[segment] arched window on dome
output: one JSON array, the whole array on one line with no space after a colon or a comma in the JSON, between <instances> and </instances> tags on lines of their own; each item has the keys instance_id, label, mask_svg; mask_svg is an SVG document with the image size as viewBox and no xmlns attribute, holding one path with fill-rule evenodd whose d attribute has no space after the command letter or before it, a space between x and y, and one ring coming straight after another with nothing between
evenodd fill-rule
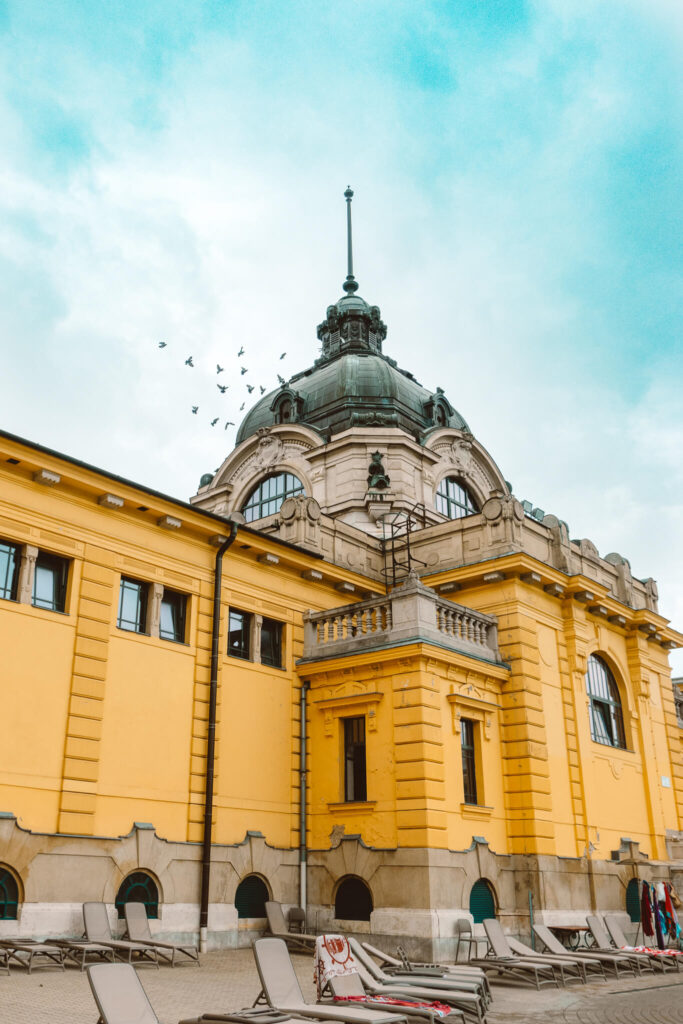
<instances>
[{"instance_id":1,"label":"arched window on dome","mask_svg":"<svg viewBox=\"0 0 683 1024\"><path fill-rule=\"evenodd\" d=\"M248 497L242 508L242 512L245 517L247 523L257 520L276 513L280 508L285 498L304 494L304 485L293 473L279 473L271 475L260 481Z\"/></svg>"},{"instance_id":2,"label":"arched window on dome","mask_svg":"<svg viewBox=\"0 0 683 1024\"><path fill-rule=\"evenodd\" d=\"M591 736L594 741L606 745L626 749L626 744L621 700L617 684L607 664L598 655L591 655L588 660L588 667L585 677L586 689L590 699L590 720Z\"/></svg>"},{"instance_id":3,"label":"arched window on dome","mask_svg":"<svg viewBox=\"0 0 683 1024\"><path fill-rule=\"evenodd\" d=\"M456 519L475 514L479 511L476 502L468 490L456 477L448 476L442 480L436 492L435 502L436 510L450 519Z\"/></svg>"}]
</instances>

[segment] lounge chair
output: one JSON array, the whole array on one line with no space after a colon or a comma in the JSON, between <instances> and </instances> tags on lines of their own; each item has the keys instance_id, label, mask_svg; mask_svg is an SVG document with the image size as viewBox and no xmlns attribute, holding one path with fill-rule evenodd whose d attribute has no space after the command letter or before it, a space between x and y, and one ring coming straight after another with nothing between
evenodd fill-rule
<instances>
[{"instance_id":1,"label":"lounge chair","mask_svg":"<svg viewBox=\"0 0 683 1024\"><path fill-rule=\"evenodd\" d=\"M114 963L116 958L115 950L108 946L98 943L74 939L55 939L51 942L64 950L65 960L72 960L83 971L92 959L93 963L103 962Z\"/></svg>"},{"instance_id":2,"label":"lounge chair","mask_svg":"<svg viewBox=\"0 0 683 1024\"><path fill-rule=\"evenodd\" d=\"M647 955L619 950L614 946L603 924L597 915L587 915L587 923L595 941L598 951L610 953L616 956L627 958L635 965L640 974L645 969L655 973L654 959ZM661 962L657 965L663 971L665 966Z\"/></svg>"},{"instance_id":3,"label":"lounge chair","mask_svg":"<svg viewBox=\"0 0 683 1024\"><path fill-rule=\"evenodd\" d=\"M288 930L281 904L275 901L265 901L266 915L271 936L277 938L283 939L291 950L309 953L314 953L316 936L301 932L293 933Z\"/></svg>"},{"instance_id":4,"label":"lounge chair","mask_svg":"<svg viewBox=\"0 0 683 1024\"><path fill-rule=\"evenodd\" d=\"M180 944L159 940L151 936L145 905L137 901L124 904L124 912L127 930L127 937L130 941L143 943L154 948L161 957L175 967L176 954L182 954L199 966L199 952L197 946L192 944Z\"/></svg>"},{"instance_id":5,"label":"lounge chair","mask_svg":"<svg viewBox=\"0 0 683 1024\"><path fill-rule=\"evenodd\" d=\"M309 1004L305 1000L291 962L290 956L284 939L271 937L256 939L252 947L262 989L254 1004L264 1002L280 1013L297 1017L316 1018L320 1020L344 1022L348 1024L395 1024L406 1021L406 1015L397 1016L389 1011L369 1009L363 1007L326 1004Z\"/></svg>"},{"instance_id":6,"label":"lounge chair","mask_svg":"<svg viewBox=\"0 0 683 1024\"><path fill-rule=\"evenodd\" d=\"M485 919L483 923L490 949L485 957L471 961L486 970L489 963L501 976L502 980L534 984L538 991L543 984L552 984L559 987L558 972L554 966L526 959L513 954L498 922L494 919Z\"/></svg>"},{"instance_id":7,"label":"lounge chair","mask_svg":"<svg viewBox=\"0 0 683 1024\"><path fill-rule=\"evenodd\" d=\"M508 944L514 955L539 962L553 965L560 974L563 987L570 981L577 981L583 984L587 983L586 967L580 958L573 960L563 957L555 957L549 953L541 953L521 942L511 937L506 937Z\"/></svg>"},{"instance_id":8,"label":"lounge chair","mask_svg":"<svg viewBox=\"0 0 683 1024\"><path fill-rule=\"evenodd\" d=\"M636 970L628 960L621 960L609 953L602 953L586 948L577 948L569 952L560 941L546 925L534 924L533 928L536 935L542 943L553 955L573 959L580 957L586 965L588 971L598 972L605 976L607 970L612 970L617 978L620 968L635 974Z\"/></svg>"},{"instance_id":9,"label":"lounge chair","mask_svg":"<svg viewBox=\"0 0 683 1024\"><path fill-rule=\"evenodd\" d=\"M0 947L0 968L6 969L7 974L11 974L10 967L10 959L8 950L6 948Z\"/></svg>"},{"instance_id":10,"label":"lounge chair","mask_svg":"<svg viewBox=\"0 0 683 1024\"><path fill-rule=\"evenodd\" d=\"M9 938L0 940L0 946L6 951L8 974L9 972L9 962L12 961L28 969L29 974L36 968L58 966L63 972L64 966L65 953L63 949L55 944L36 942L19 938L14 939Z\"/></svg>"},{"instance_id":11,"label":"lounge chair","mask_svg":"<svg viewBox=\"0 0 683 1024\"><path fill-rule=\"evenodd\" d=\"M86 969L91 988L100 1016L97 1024L159 1024L158 1018L152 1006L133 966L127 962L114 964L99 964L89 965Z\"/></svg>"},{"instance_id":12,"label":"lounge chair","mask_svg":"<svg viewBox=\"0 0 683 1024\"><path fill-rule=\"evenodd\" d=\"M411 962L404 953L402 947L398 947L401 958L393 957L367 942L361 942L362 948L371 956L380 963L385 975L391 980L398 977L409 979L433 979L439 979L456 982L461 979L473 981L479 984L488 1002L491 1002L491 990L485 973L481 968L463 964L444 964Z\"/></svg>"},{"instance_id":13,"label":"lounge chair","mask_svg":"<svg viewBox=\"0 0 683 1024\"><path fill-rule=\"evenodd\" d=\"M406 1015L409 1019L417 1022L426 1020L434 1024L436 1017L434 1010L427 1005L419 1005L422 1001L427 1004L430 1000L417 1000L411 1001L408 997L404 997L406 1002L411 1002L412 1005L389 1004L381 1001L367 992L358 973L351 973L329 979L329 988L334 1000L363 1000L369 1007L376 1006L390 1012ZM437 1018L450 1024L459 1021L464 1022L465 1018L463 1011L453 1007L447 1016Z\"/></svg>"},{"instance_id":14,"label":"lounge chair","mask_svg":"<svg viewBox=\"0 0 683 1024\"><path fill-rule=\"evenodd\" d=\"M470 988L462 987L458 981L448 981L441 979L409 979L404 976L396 977L388 976L388 980L379 980L376 975L381 973L357 940L350 938L349 943L354 959L354 966L359 976L366 994L370 995L421 1001L436 1001L451 1005L471 1015L478 1021L483 1021L487 1006L487 1000L480 987L474 985Z\"/></svg>"},{"instance_id":15,"label":"lounge chair","mask_svg":"<svg viewBox=\"0 0 683 1024\"><path fill-rule=\"evenodd\" d=\"M157 952L154 947L148 944L126 940L115 940L112 936L105 904L101 902L85 902L83 906L83 914L86 936L89 942L96 943L113 949L119 957L126 959L129 964L133 963L133 958L137 958L137 962L143 962L152 963L159 967Z\"/></svg>"},{"instance_id":16,"label":"lounge chair","mask_svg":"<svg viewBox=\"0 0 683 1024\"><path fill-rule=\"evenodd\" d=\"M618 949L628 952L641 952L628 943L617 916L605 914L603 919L610 936ZM643 951L643 955L650 956L654 963L660 963L664 972L667 968L680 970L680 963L683 958L683 953L669 949L660 951L654 950L650 953Z\"/></svg>"}]
</instances>

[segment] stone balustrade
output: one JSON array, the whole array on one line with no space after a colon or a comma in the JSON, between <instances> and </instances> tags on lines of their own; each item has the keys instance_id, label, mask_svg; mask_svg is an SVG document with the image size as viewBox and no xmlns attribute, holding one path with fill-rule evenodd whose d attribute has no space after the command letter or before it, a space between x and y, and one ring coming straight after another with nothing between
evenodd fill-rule
<instances>
[{"instance_id":1,"label":"stone balustrade","mask_svg":"<svg viewBox=\"0 0 683 1024\"><path fill-rule=\"evenodd\" d=\"M493 662L500 662L497 638L497 618L441 598L414 575L388 595L319 612L307 612L304 617L304 660L345 656L359 651L408 643L421 640Z\"/></svg>"}]
</instances>

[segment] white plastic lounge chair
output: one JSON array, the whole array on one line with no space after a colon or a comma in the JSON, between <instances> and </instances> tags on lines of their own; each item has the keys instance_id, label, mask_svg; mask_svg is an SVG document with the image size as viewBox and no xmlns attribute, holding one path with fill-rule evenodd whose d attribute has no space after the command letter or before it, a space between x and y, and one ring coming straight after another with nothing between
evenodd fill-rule
<instances>
[{"instance_id":1,"label":"white plastic lounge chair","mask_svg":"<svg viewBox=\"0 0 683 1024\"><path fill-rule=\"evenodd\" d=\"M137 902L132 902L124 904L124 913L127 930L127 938L131 941L143 943L154 948L161 957L175 967L176 955L182 954L190 961L199 965L199 952L197 946L191 944L187 945L158 940L151 935L148 918L144 904Z\"/></svg>"},{"instance_id":2,"label":"white plastic lounge chair","mask_svg":"<svg viewBox=\"0 0 683 1024\"><path fill-rule=\"evenodd\" d=\"M265 901L265 908L270 934L274 937L283 939L289 948L293 950L308 953L314 953L316 936L301 932L293 933L288 930L281 904L276 901Z\"/></svg>"},{"instance_id":3,"label":"white plastic lounge chair","mask_svg":"<svg viewBox=\"0 0 683 1024\"><path fill-rule=\"evenodd\" d=\"M629 952L638 952L627 941L618 918L614 915L605 914L603 919L611 939L619 950ZM667 969L679 970L683 953L676 951L663 951L650 953L644 952L639 954L651 957L653 963L659 964L663 972Z\"/></svg>"},{"instance_id":4,"label":"white plastic lounge chair","mask_svg":"<svg viewBox=\"0 0 683 1024\"><path fill-rule=\"evenodd\" d=\"M9 962L11 961L27 968L29 975L34 968L51 967L57 967L63 971L64 965L65 953L63 949L55 944L36 942L28 940L7 938L0 940L0 946L6 951L8 972L9 974Z\"/></svg>"},{"instance_id":5,"label":"white plastic lounge chair","mask_svg":"<svg viewBox=\"0 0 683 1024\"><path fill-rule=\"evenodd\" d=\"M563 987L570 981L576 981L585 984L587 981L585 964L579 959L573 960L563 957L555 957L549 953L541 953L511 937L506 937L508 944L514 955L539 962L553 965L560 974Z\"/></svg>"},{"instance_id":6,"label":"white plastic lounge chair","mask_svg":"<svg viewBox=\"0 0 683 1024\"><path fill-rule=\"evenodd\" d=\"M305 1000L291 962L290 956L284 939L271 937L256 939L252 947L261 984L262 990L254 1005L264 1001L278 1012L296 1017L316 1018L325 1021L340 1021L349 1024L396 1024L407 1020L405 1015L397 1016L389 1012L362 1007L325 1004L309 1004Z\"/></svg>"},{"instance_id":7,"label":"white plastic lounge chair","mask_svg":"<svg viewBox=\"0 0 683 1024\"><path fill-rule=\"evenodd\" d=\"M97 1024L159 1024L158 1018L150 1002L134 968L131 964L92 964L86 968L89 982L100 1016Z\"/></svg>"},{"instance_id":8,"label":"white plastic lounge chair","mask_svg":"<svg viewBox=\"0 0 683 1024\"><path fill-rule=\"evenodd\" d=\"M333 998L342 1000L363 998L368 1006L375 1006L387 1011L405 1015L417 1024L426 1020L432 1024L436 1021L443 1021L447 1024L453 1024L457 1021L464 1022L465 1018L462 1010L453 1007L448 1015L443 1017L438 1016L427 1005L423 1006L417 1005L421 1002L433 1002L439 1000L425 1000L414 998L414 1005L406 1006L388 1004L378 1001L377 997L367 992L358 972L330 978L329 988ZM410 996L405 996L406 1002L410 1001Z\"/></svg>"},{"instance_id":9,"label":"white plastic lounge chair","mask_svg":"<svg viewBox=\"0 0 683 1024\"><path fill-rule=\"evenodd\" d=\"M600 973L605 977L607 970L612 970L617 978L620 969L636 973L635 969L629 961L620 960L609 953L600 953L591 949L580 947L569 952L551 930L548 926L534 923L533 928L535 933L545 948L549 950L555 956L573 959L580 957L586 965L588 971Z\"/></svg>"},{"instance_id":10,"label":"white plastic lounge chair","mask_svg":"<svg viewBox=\"0 0 683 1024\"><path fill-rule=\"evenodd\" d=\"M136 957L138 962L151 962L158 968L159 964L156 950L148 944L124 940L115 940L112 936L105 904L101 902L85 902L83 906L83 914L86 936L89 941L112 948L118 956L126 960L130 965Z\"/></svg>"},{"instance_id":11,"label":"white plastic lounge chair","mask_svg":"<svg viewBox=\"0 0 683 1024\"><path fill-rule=\"evenodd\" d=\"M587 915L587 924L595 940L595 948L600 952L606 952L617 957L627 959L635 966L639 974L644 970L648 970L654 973L655 969L652 959L647 956L618 950L614 947L609 936L602 923L596 915Z\"/></svg>"}]
</instances>

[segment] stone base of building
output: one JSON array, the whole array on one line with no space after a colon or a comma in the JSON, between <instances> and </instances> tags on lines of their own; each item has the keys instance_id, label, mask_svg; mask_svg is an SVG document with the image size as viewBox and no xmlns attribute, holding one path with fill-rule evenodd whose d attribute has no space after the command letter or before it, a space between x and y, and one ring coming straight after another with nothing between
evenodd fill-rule
<instances>
[{"instance_id":1,"label":"stone base of building","mask_svg":"<svg viewBox=\"0 0 683 1024\"><path fill-rule=\"evenodd\" d=\"M307 926L309 931L353 934L392 951L400 943L411 957L427 960L453 960L455 953L455 922L460 918L471 920L469 897L475 881L486 880L494 893L496 915L506 932L528 941L530 934L530 909L535 921L553 925L585 925L587 913L621 912L627 934L636 932L625 911L625 890L632 878L670 882L683 891L683 860L653 862L639 851L638 844L625 839L609 861L546 856L500 855L489 849L487 841L475 838L468 850L371 849L356 836L341 836L330 850L309 851ZM0 867L8 868L18 884L17 919L0 920L0 935L39 938L79 936L83 933L82 903L91 900L107 903L113 935L124 933L114 905L120 885L132 872L143 872L154 878L159 894L159 917L149 922L153 933L171 941L197 942L199 927L200 844L167 841L157 836L151 824L137 823L128 836L112 838L41 834L24 831L13 816L0 817ZM260 832L248 832L241 844L213 846L208 945L210 949L245 947L267 929L263 917L239 917L235 902L236 887L251 874L263 880L271 898L282 903L285 912L299 904L298 850L271 848ZM335 915L336 892L342 879L360 878L370 890L373 908L368 921L338 919ZM475 934L483 932L480 925L474 925Z\"/></svg>"}]
</instances>

